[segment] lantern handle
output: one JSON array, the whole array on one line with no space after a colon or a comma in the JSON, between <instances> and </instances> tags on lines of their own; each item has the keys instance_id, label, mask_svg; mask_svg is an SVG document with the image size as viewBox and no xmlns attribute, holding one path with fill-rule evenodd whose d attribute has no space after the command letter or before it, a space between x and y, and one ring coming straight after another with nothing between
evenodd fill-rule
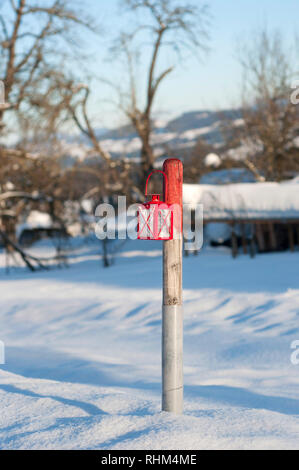
<instances>
[{"instance_id":1,"label":"lantern handle","mask_svg":"<svg viewBox=\"0 0 299 470\"><path fill-rule=\"evenodd\" d=\"M165 195L167 194L168 184L167 176L165 172L164 171L155 169L149 174L146 181L145 196L148 196L147 189L148 191L148 182L153 173L159 173L163 174L164 178L165 186L165 192L164 190Z\"/></svg>"}]
</instances>

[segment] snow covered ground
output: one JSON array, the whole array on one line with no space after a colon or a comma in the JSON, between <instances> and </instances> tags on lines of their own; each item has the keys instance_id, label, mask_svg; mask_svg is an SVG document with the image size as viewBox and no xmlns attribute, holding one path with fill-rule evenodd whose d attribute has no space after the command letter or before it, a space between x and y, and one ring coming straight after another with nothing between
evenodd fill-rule
<instances>
[{"instance_id":1,"label":"snow covered ground","mask_svg":"<svg viewBox=\"0 0 299 470\"><path fill-rule=\"evenodd\" d=\"M20 267L7 276L4 272L4 257L0 254L0 290L1 294L0 338L6 344L6 364L0 367L0 449L128 449L299 448L299 366L291 363L291 342L299 338L299 253L260 255L253 260L244 255L233 260L228 252L221 250L205 250L197 256L184 258L185 366L185 411L182 417L160 412L161 264L161 245L157 242L127 242L112 268L104 269L92 246L89 252L73 258L69 268L31 274Z\"/></svg>"}]
</instances>

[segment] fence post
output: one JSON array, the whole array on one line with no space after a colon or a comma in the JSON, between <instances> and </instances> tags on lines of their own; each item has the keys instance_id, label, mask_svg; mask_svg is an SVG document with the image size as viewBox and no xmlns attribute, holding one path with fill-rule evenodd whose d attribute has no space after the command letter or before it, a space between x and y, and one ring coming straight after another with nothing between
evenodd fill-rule
<instances>
[{"instance_id":1,"label":"fence post","mask_svg":"<svg viewBox=\"0 0 299 470\"><path fill-rule=\"evenodd\" d=\"M183 166L181 161L177 159L168 159L164 161L163 170L167 174L168 184L167 194L164 195L164 201L168 204L175 204L174 223L174 238L163 242L163 301L162 324L162 410L179 414L183 412L183 322L182 299L182 205Z\"/></svg>"}]
</instances>

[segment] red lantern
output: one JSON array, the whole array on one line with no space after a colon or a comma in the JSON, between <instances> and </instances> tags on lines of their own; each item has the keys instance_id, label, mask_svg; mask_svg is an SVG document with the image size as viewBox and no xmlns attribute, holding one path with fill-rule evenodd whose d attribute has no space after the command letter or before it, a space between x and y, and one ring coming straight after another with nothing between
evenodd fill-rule
<instances>
[{"instance_id":1,"label":"red lantern","mask_svg":"<svg viewBox=\"0 0 299 470\"><path fill-rule=\"evenodd\" d=\"M151 200L139 206L138 213L138 223L137 230L138 234L137 239L156 240L168 240L173 239L173 207L160 200L160 194L151 194ZM165 187L164 194L167 194L167 176L162 170L153 170L149 175L146 182L145 196L147 196L147 188L149 179L153 173L160 173L164 175Z\"/></svg>"}]
</instances>

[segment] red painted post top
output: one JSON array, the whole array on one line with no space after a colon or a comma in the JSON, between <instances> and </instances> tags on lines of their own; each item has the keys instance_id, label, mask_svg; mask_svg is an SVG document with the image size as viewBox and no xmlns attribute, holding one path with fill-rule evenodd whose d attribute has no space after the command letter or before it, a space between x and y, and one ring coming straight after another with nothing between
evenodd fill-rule
<instances>
[{"instance_id":1,"label":"red painted post top","mask_svg":"<svg viewBox=\"0 0 299 470\"><path fill-rule=\"evenodd\" d=\"M177 211L174 212L174 227L181 232L182 230L182 217L183 197L182 193L183 183L183 165L180 159L170 158L164 161L163 168L163 172L166 174L168 182L167 189L164 195L164 200L167 204L171 205L176 204L178 207Z\"/></svg>"},{"instance_id":2,"label":"red painted post top","mask_svg":"<svg viewBox=\"0 0 299 470\"><path fill-rule=\"evenodd\" d=\"M166 194L164 196L164 201L168 204L178 204L182 206L182 195L183 173L183 165L180 159L170 158L164 161L163 166L163 170L167 177L168 182Z\"/></svg>"}]
</instances>

